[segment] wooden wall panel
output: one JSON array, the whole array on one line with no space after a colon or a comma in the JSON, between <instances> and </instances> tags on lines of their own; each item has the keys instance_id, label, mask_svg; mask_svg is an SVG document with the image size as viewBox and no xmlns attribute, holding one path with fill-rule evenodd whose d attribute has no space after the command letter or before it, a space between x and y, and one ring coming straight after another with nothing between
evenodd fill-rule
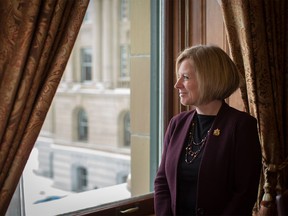
<instances>
[{"instance_id":1,"label":"wooden wall panel","mask_svg":"<svg viewBox=\"0 0 288 216\"><path fill-rule=\"evenodd\" d=\"M190 31L189 40L189 46L199 44L205 44L206 42L206 36L205 38L206 32L205 34L206 28L206 12L205 8L206 2L205 0L188 0L187 3L187 7L189 7L189 15L187 16L189 19L189 27Z\"/></svg>"},{"instance_id":2,"label":"wooden wall panel","mask_svg":"<svg viewBox=\"0 0 288 216\"><path fill-rule=\"evenodd\" d=\"M225 29L220 6L217 0L165 0L165 10L164 14L165 20L164 26L165 30L165 46L164 51L165 55L164 60L165 85L164 93L165 91L164 102L165 111L164 118L164 126L166 127L171 117L180 112L189 108L182 106L179 101L178 93L173 86L176 81L175 66L175 61L180 51L189 46L200 44L215 44L219 46L229 53ZM243 109L239 91L228 100L231 105L239 109Z\"/></svg>"},{"instance_id":3,"label":"wooden wall panel","mask_svg":"<svg viewBox=\"0 0 288 216\"><path fill-rule=\"evenodd\" d=\"M226 47L226 40L225 29L221 12L221 10L220 6L217 1L212 0L209 1L207 1L206 6L207 15L206 20L206 39L207 43L211 43L219 46L225 49Z\"/></svg>"}]
</instances>

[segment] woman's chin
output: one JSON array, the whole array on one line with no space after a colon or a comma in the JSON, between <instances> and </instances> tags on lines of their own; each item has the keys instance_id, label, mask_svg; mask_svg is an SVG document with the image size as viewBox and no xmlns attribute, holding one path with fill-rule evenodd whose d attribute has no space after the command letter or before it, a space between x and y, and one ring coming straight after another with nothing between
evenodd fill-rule
<instances>
[{"instance_id":1,"label":"woman's chin","mask_svg":"<svg viewBox=\"0 0 288 216\"><path fill-rule=\"evenodd\" d=\"M181 97L180 102L183 106L190 106L194 104L193 101L185 99L186 98L182 98Z\"/></svg>"},{"instance_id":2,"label":"woman's chin","mask_svg":"<svg viewBox=\"0 0 288 216\"><path fill-rule=\"evenodd\" d=\"M184 106L188 106L190 104L185 100L180 100L180 103Z\"/></svg>"}]
</instances>

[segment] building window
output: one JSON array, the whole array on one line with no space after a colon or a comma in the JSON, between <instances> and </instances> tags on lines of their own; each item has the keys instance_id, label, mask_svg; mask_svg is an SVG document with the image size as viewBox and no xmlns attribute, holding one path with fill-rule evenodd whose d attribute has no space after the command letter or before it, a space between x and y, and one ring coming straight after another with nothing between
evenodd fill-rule
<instances>
[{"instance_id":1,"label":"building window","mask_svg":"<svg viewBox=\"0 0 288 216\"><path fill-rule=\"evenodd\" d=\"M130 136L131 138L130 122L130 114L131 113L127 112L124 117L124 146L130 146L130 141L131 143Z\"/></svg>"},{"instance_id":2,"label":"building window","mask_svg":"<svg viewBox=\"0 0 288 216\"><path fill-rule=\"evenodd\" d=\"M90 10L89 6L85 14L83 21L83 23L90 23L91 21L91 14L89 8Z\"/></svg>"},{"instance_id":3,"label":"building window","mask_svg":"<svg viewBox=\"0 0 288 216\"><path fill-rule=\"evenodd\" d=\"M82 48L81 51L81 82L90 81L92 80L92 48Z\"/></svg>"},{"instance_id":4,"label":"building window","mask_svg":"<svg viewBox=\"0 0 288 216\"><path fill-rule=\"evenodd\" d=\"M128 0L121 0L120 5L120 20L123 20L128 19L129 15L129 7Z\"/></svg>"},{"instance_id":5,"label":"building window","mask_svg":"<svg viewBox=\"0 0 288 216\"><path fill-rule=\"evenodd\" d=\"M76 167L75 172L74 185L72 190L76 192L78 192L85 191L87 186L87 169L85 167L79 166L80 167Z\"/></svg>"},{"instance_id":6,"label":"building window","mask_svg":"<svg viewBox=\"0 0 288 216\"><path fill-rule=\"evenodd\" d=\"M87 141L88 139L88 120L86 112L82 109L80 109L78 113L78 140L81 141Z\"/></svg>"},{"instance_id":7,"label":"building window","mask_svg":"<svg viewBox=\"0 0 288 216\"><path fill-rule=\"evenodd\" d=\"M129 173L124 172L121 172L117 173L117 183L119 184L127 182L128 174Z\"/></svg>"},{"instance_id":8,"label":"building window","mask_svg":"<svg viewBox=\"0 0 288 216\"><path fill-rule=\"evenodd\" d=\"M121 45L120 48L120 78L125 78L129 77L129 46L127 45Z\"/></svg>"}]
</instances>

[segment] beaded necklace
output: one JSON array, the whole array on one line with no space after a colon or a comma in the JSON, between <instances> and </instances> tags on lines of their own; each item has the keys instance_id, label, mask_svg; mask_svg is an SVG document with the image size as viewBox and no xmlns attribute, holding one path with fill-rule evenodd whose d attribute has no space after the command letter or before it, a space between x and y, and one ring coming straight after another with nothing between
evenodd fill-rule
<instances>
[{"instance_id":1,"label":"beaded necklace","mask_svg":"<svg viewBox=\"0 0 288 216\"><path fill-rule=\"evenodd\" d=\"M210 131L210 128L208 131L205 137L199 142L198 143L194 141L194 136L196 124L196 122L197 121L193 120L190 131L189 132L188 140L188 144L186 148L185 147L186 152L185 153L185 162L188 164L192 163L197 157L205 145L206 141ZM194 147L198 147L198 149L194 151L193 148Z\"/></svg>"}]
</instances>

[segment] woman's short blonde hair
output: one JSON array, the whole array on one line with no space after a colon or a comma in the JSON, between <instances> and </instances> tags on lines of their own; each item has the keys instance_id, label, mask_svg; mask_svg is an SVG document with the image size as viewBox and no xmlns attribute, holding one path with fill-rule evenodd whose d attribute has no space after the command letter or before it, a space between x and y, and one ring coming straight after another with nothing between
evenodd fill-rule
<instances>
[{"instance_id":1,"label":"woman's short blonde hair","mask_svg":"<svg viewBox=\"0 0 288 216\"><path fill-rule=\"evenodd\" d=\"M176 72L178 75L178 70L183 60L187 59L191 59L196 71L196 78L198 82L199 98L197 105L204 104L209 102L213 100L224 100L237 90L240 84L240 76L234 63L228 55L220 48L214 45L197 45L186 49L178 56L176 63Z\"/></svg>"}]
</instances>

